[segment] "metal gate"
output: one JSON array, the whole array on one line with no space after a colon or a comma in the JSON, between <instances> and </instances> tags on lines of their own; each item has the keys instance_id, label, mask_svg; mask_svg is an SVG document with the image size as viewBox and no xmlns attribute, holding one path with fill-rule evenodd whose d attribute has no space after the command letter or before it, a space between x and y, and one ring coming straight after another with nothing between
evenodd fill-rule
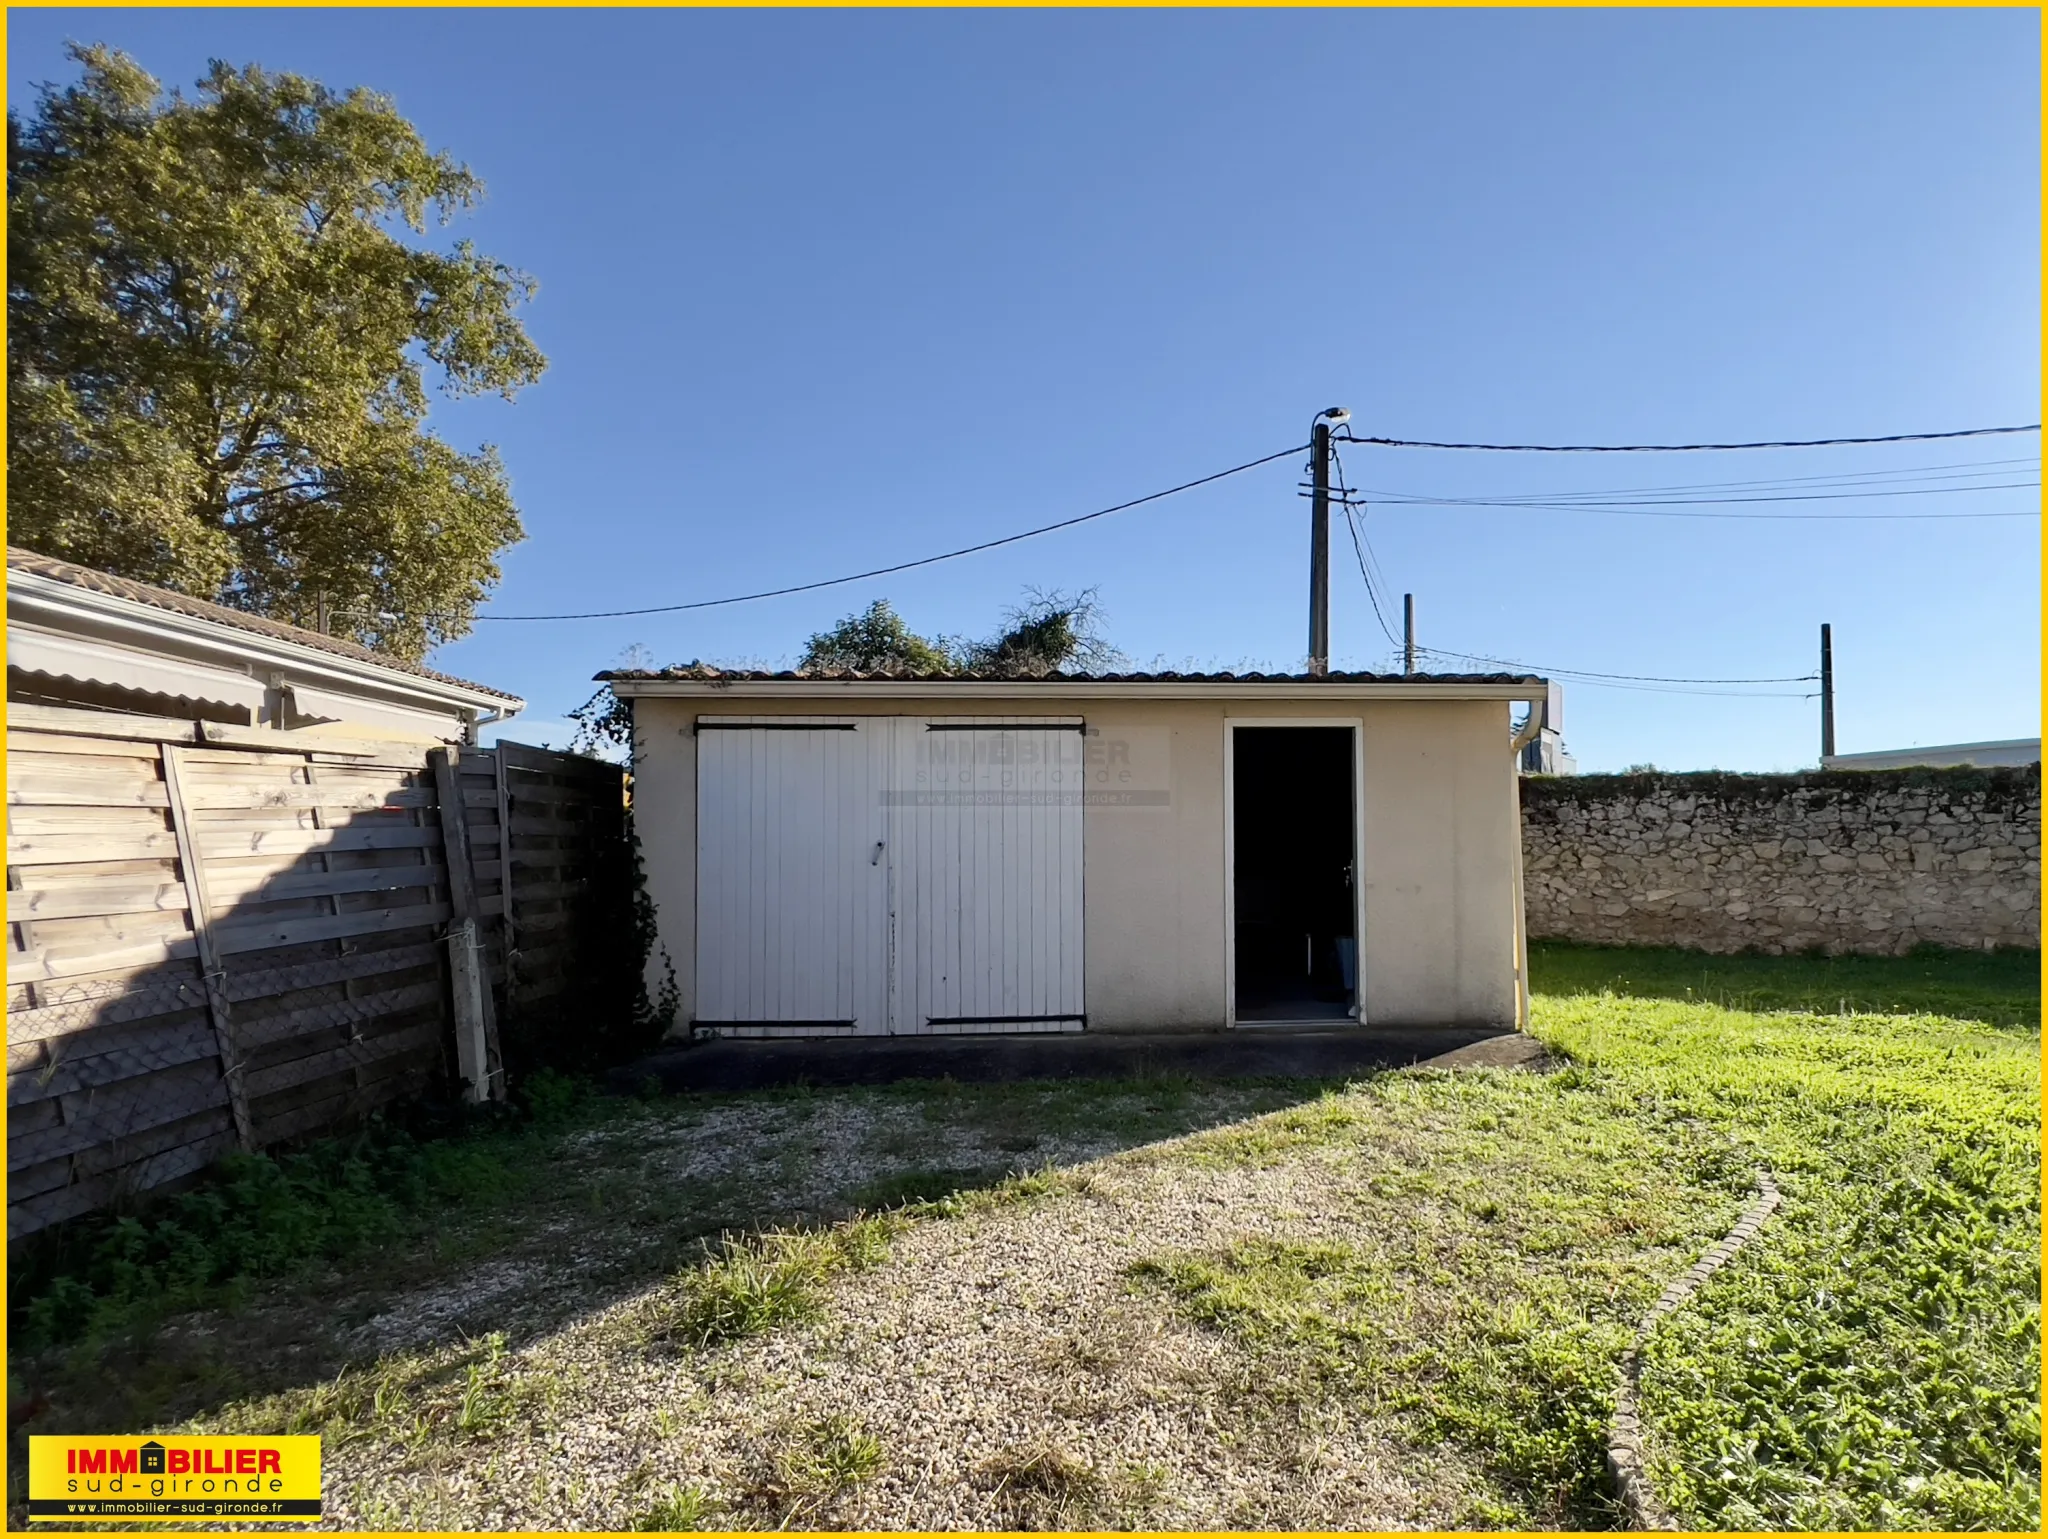
<instances>
[{"instance_id":1,"label":"metal gate","mask_svg":"<svg viewBox=\"0 0 2048 1539\"><path fill-rule=\"evenodd\" d=\"M698 724L697 1024L735 1035L1070 1031L1084 1028L1081 724L881 717L830 719L702 718Z\"/></svg>"}]
</instances>

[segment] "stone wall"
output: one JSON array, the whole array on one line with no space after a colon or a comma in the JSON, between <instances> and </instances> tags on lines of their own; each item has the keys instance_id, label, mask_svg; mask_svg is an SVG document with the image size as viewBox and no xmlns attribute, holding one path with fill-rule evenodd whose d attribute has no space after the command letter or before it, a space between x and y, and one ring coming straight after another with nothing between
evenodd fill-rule
<instances>
[{"instance_id":1,"label":"stone wall","mask_svg":"<svg viewBox=\"0 0 2048 1539\"><path fill-rule=\"evenodd\" d=\"M2040 769L1825 771L1785 775L1651 774L1524 778L1522 789L1526 908L1531 937L1611 944L1671 945L1713 951L1900 953L1924 943L1971 948L2040 945Z\"/></svg>"}]
</instances>

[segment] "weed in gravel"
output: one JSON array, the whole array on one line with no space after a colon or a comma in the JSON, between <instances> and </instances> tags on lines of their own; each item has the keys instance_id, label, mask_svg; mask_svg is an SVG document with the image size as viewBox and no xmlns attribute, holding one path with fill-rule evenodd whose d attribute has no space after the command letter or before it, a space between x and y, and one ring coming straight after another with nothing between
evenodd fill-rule
<instances>
[{"instance_id":1,"label":"weed in gravel","mask_svg":"<svg viewBox=\"0 0 2048 1539\"><path fill-rule=\"evenodd\" d=\"M784 1451L777 1461L779 1472L790 1490L802 1495L823 1495L841 1492L869 1481L881 1470L884 1455L881 1440L864 1430L852 1417L837 1415L807 1425L794 1446Z\"/></svg>"},{"instance_id":2,"label":"weed in gravel","mask_svg":"<svg viewBox=\"0 0 2048 1539\"><path fill-rule=\"evenodd\" d=\"M651 1504L635 1516L631 1525L632 1531L655 1532L687 1532L704 1528L706 1519L717 1513L718 1505L707 1491L695 1484L672 1482L661 1490Z\"/></svg>"},{"instance_id":3,"label":"weed in gravel","mask_svg":"<svg viewBox=\"0 0 2048 1539\"><path fill-rule=\"evenodd\" d=\"M998 1488L1068 1497L1091 1495L1102 1485L1097 1469L1059 1443L1042 1441L1004 1450L983 1463L982 1473L994 1479Z\"/></svg>"},{"instance_id":4,"label":"weed in gravel","mask_svg":"<svg viewBox=\"0 0 2048 1539\"><path fill-rule=\"evenodd\" d=\"M512 1411L512 1397L508 1392L505 1358L505 1339L502 1333L492 1333L484 1342L485 1355L482 1361L470 1363L465 1371L463 1387L452 1421L452 1429L459 1438L486 1436L504 1423Z\"/></svg>"},{"instance_id":5,"label":"weed in gravel","mask_svg":"<svg viewBox=\"0 0 2048 1539\"><path fill-rule=\"evenodd\" d=\"M999 1452L979 1465L979 1475L992 1482L997 1499L1009 1498L1017 1517L1032 1526L1059 1527L1081 1526L1075 1520L1096 1516L1106 1494L1106 1483L1099 1469L1057 1441L1043 1438Z\"/></svg>"},{"instance_id":6,"label":"weed in gravel","mask_svg":"<svg viewBox=\"0 0 2048 1539\"><path fill-rule=\"evenodd\" d=\"M684 1274L674 1292L654 1305L654 1318L640 1323L644 1344L669 1343L702 1350L814 1317L819 1306L821 1286L837 1273L868 1269L886 1258L895 1223L885 1218L864 1218L822 1231L775 1231L750 1240L728 1239L709 1263Z\"/></svg>"}]
</instances>

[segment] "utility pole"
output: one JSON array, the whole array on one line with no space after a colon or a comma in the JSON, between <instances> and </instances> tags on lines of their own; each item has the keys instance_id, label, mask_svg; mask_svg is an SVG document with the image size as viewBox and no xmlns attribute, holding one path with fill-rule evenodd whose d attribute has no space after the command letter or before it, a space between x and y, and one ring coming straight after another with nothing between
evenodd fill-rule
<instances>
[{"instance_id":1,"label":"utility pole","mask_svg":"<svg viewBox=\"0 0 2048 1539\"><path fill-rule=\"evenodd\" d=\"M1311 431L1312 509L1308 672L1312 675L1327 675L1329 667L1329 494L1333 456L1332 430L1350 421L1350 412L1342 407L1330 407L1316 414Z\"/></svg>"},{"instance_id":2,"label":"utility pole","mask_svg":"<svg viewBox=\"0 0 2048 1539\"><path fill-rule=\"evenodd\" d=\"M1403 653L1405 674L1411 676L1416 673L1416 640L1414 598L1411 594L1404 594L1403 614L1404 620L1404 642Z\"/></svg>"},{"instance_id":3,"label":"utility pole","mask_svg":"<svg viewBox=\"0 0 2048 1539\"><path fill-rule=\"evenodd\" d=\"M1329 493L1331 450L1331 430L1326 413L1319 415L1312 427L1312 518L1310 568L1310 605L1308 658L1308 672L1313 675L1327 675L1329 664Z\"/></svg>"},{"instance_id":4,"label":"utility pole","mask_svg":"<svg viewBox=\"0 0 2048 1539\"><path fill-rule=\"evenodd\" d=\"M1833 756L1835 752L1834 698L1831 640L1831 626L1824 622L1820 628L1821 744L1822 759Z\"/></svg>"}]
</instances>

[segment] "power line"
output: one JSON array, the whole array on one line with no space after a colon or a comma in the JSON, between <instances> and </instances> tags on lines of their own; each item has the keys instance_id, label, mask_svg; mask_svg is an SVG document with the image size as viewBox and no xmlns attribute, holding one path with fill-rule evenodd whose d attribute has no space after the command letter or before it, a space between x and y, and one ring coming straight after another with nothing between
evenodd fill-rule
<instances>
[{"instance_id":1,"label":"power line","mask_svg":"<svg viewBox=\"0 0 2048 1539\"><path fill-rule=\"evenodd\" d=\"M2007 459L1954 462L1858 472L1843 472L1812 476L1778 477L1753 480L1666 484L1609 488L1572 492L1536 492L1503 495L1509 500L1561 499L1572 500L1695 491L1762 491L1832 484L1850 486L1888 480L1897 483L1931 480L1954 481L2017 473L2010 466L2039 467L2039 456L2025 456ZM1959 475L1936 475L1931 472L1962 471Z\"/></svg>"},{"instance_id":2,"label":"power line","mask_svg":"<svg viewBox=\"0 0 2048 1539\"><path fill-rule=\"evenodd\" d=\"M1769 520L1938 521L2039 516L2039 509L1912 513L1718 513L1663 511L1711 505L1753 504L1925 496L2040 488L2038 481L1979 486L1902 488L1719 497L1653 497L1611 501L1429 496L1389 491L1369 491L1365 494L1382 505L1492 508L1604 513L1627 516Z\"/></svg>"},{"instance_id":3,"label":"power line","mask_svg":"<svg viewBox=\"0 0 2048 1539\"><path fill-rule=\"evenodd\" d=\"M1483 655L1419 646L1417 650L1428 655L1461 662L1486 663L1592 687L1721 698L1815 698L1811 692L1741 689L1723 686L1812 681L1816 675L1750 679L1690 679L1653 676L1612 675L1573 670L1551 669Z\"/></svg>"},{"instance_id":4,"label":"power line","mask_svg":"<svg viewBox=\"0 0 2048 1539\"><path fill-rule=\"evenodd\" d=\"M1004 546L1095 520L1230 477L1300 452L1302 446L1295 446L1173 487L1086 514L934 555L852 574L756 592L685 603L610 611L536 615L479 614L476 620L517 621L553 621L627 617L711 608L807 592L919 568Z\"/></svg>"},{"instance_id":5,"label":"power line","mask_svg":"<svg viewBox=\"0 0 2048 1539\"><path fill-rule=\"evenodd\" d=\"M1340 441L1387 447L1496 452L1571 453L1621 453L1733 451L1867 445L1956 439L2037 432L2040 423L2023 425L1887 435L1796 440L1711 443L1598 445L1514 444L1409 440L1389 437L1345 435Z\"/></svg>"}]
</instances>

